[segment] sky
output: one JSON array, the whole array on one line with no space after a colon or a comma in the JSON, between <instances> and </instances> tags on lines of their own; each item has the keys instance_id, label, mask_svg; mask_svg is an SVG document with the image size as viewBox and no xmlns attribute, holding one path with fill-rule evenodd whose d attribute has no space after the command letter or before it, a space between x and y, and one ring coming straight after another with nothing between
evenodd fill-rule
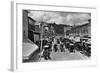
<instances>
[{"instance_id":1,"label":"sky","mask_svg":"<svg viewBox=\"0 0 100 73\"><path fill-rule=\"evenodd\" d=\"M43 21L49 23L63 24L68 25L81 25L87 23L88 23L88 19L91 19L91 14L90 13L86 13L72 12L58 12L44 11L29 11L28 16L32 18L37 21Z\"/></svg>"}]
</instances>

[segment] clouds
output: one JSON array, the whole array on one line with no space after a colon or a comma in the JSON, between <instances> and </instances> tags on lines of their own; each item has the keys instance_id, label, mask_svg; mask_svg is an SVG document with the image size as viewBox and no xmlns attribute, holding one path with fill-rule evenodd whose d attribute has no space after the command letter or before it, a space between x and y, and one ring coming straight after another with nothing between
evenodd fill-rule
<instances>
[{"instance_id":1,"label":"clouds","mask_svg":"<svg viewBox=\"0 0 100 73\"><path fill-rule=\"evenodd\" d=\"M29 11L28 17L29 16L37 21L42 21L50 23L54 23L54 22L58 24L62 24L71 25L75 25L73 24L79 25L83 23L84 23L88 22L86 21L91 18L90 14L86 13L78 13L64 12L52 12L38 11Z\"/></svg>"},{"instance_id":2,"label":"clouds","mask_svg":"<svg viewBox=\"0 0 100 73\"><path fill-rule=\"evenodd\" d=\"M82 25L80 24L88 22L87 20L91 18L90 15L90 14L77 13L70 13L66 16L65 20L66 18L66 23L71 24L80 25L78 24Z\"/></svg>"}]
</instances>

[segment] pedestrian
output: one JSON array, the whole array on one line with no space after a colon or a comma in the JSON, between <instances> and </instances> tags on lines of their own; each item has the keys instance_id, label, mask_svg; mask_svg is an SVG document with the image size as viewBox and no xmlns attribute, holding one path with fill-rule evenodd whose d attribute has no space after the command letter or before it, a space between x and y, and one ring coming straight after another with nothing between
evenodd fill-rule
<instances>
[{"instance_id":1,"label":"pedestrian","mask_svg":"<svg viewBox=\"0 0 100 73\"><path fill-rule=\"evenodd\" d=\"M65 45L61 43L60 46L60 48L61 52L65 52L64 46Z\"/></svg>"},{"instance_id":2,"label":"pedestrian","mask_svg":"<svg viewBox=\"0 0 100 73\"><path fill-rule=\"evenodd\" d=\"M47 60L48 60L48 56L47 58L48 54L48 51L46 50L44 50L43 55L44 59Z\"/></svg>"},{"instance_id":3,"label":"pedestrian","mask_svg":"<svg viewBox=\"0 0 100 73\"><path fill-rule=\"evenodd\" d=\"M58 47L57 44L54 44L54 51L57 52L58 51Z\"/></svg>"},{"instance_id":4,"label":"pedestrian","mask_svg":"<svg viewBox=\"0 0 100 73\"><path fill-rule=\"evenodd\" d=\"M60 40L58 38L57 40L57 44L60 44Z\"/></svg>"},{"instance_id":5,"label":"pedestrian","mask_svg":"<svg viewBox=\"0 0 100 73\"><path fill-rule=\"evenodd\" d=\"M51 48L51 44L48 44L44 46L44 49L43 56L45 60L50 60L48 59L52 60L51 59L50 55L52 50Z\"/></svg>"}]
</instances>

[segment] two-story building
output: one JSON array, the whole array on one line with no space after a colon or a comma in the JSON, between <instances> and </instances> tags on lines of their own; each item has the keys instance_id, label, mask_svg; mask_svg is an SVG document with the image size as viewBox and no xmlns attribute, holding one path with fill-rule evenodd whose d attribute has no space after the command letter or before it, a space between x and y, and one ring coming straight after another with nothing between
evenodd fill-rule
<instances>
[{"instance_id":1,"label":"two-story building","mask_svg":"<svg viewBox=\"0 0 100 73\"><path fill-rule=\"evenodd\" d=\"M91 34L91 20L88 20L89 22L85 24L74 26L71 28L72 29L67 32L67 33L72 35L75 36L81 36L79 37L85 36L89 36L90 38Z\"/></svg>"}]
</instances>

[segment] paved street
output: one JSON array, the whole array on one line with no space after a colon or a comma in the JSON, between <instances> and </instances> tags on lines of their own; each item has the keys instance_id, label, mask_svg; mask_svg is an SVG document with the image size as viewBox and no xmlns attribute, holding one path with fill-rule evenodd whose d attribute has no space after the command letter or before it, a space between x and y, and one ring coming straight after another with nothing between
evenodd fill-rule
<instances>
[{"instance_id":1,"label":"paved street","mask_svg":"<svg viewBox=\"0 0 100 73\"><path fill-rule=\"evenodd\" d=\"M64 62L64 60L68 61L69 60L82 60L86 59L84 60L89 59L88 57L84 55L77 51L74 52L76 53L71 53L67 50L64 52L60 52L60 50L57 52L53 52L55 51L51 52L51 55L50 55L52 59L52 61L59 61L63 60ZM49 60L44 60L42 57L41 61L47 61Z\"/></svg>"},{"instance_id":2,"label":"paved street","mask_svg":"<svg viewBox=\"0 0 100 73\"><path fill-rule=\"evenodd\" d=\"M75 53L69 53L69 51L67 49L65 53L64 51L63 53L59 51L56 53L52 52L51 56L53 60L56 60L54 61L59 60L80 60L89 58L76 51Z\"/></svg>"}]
</instances>

